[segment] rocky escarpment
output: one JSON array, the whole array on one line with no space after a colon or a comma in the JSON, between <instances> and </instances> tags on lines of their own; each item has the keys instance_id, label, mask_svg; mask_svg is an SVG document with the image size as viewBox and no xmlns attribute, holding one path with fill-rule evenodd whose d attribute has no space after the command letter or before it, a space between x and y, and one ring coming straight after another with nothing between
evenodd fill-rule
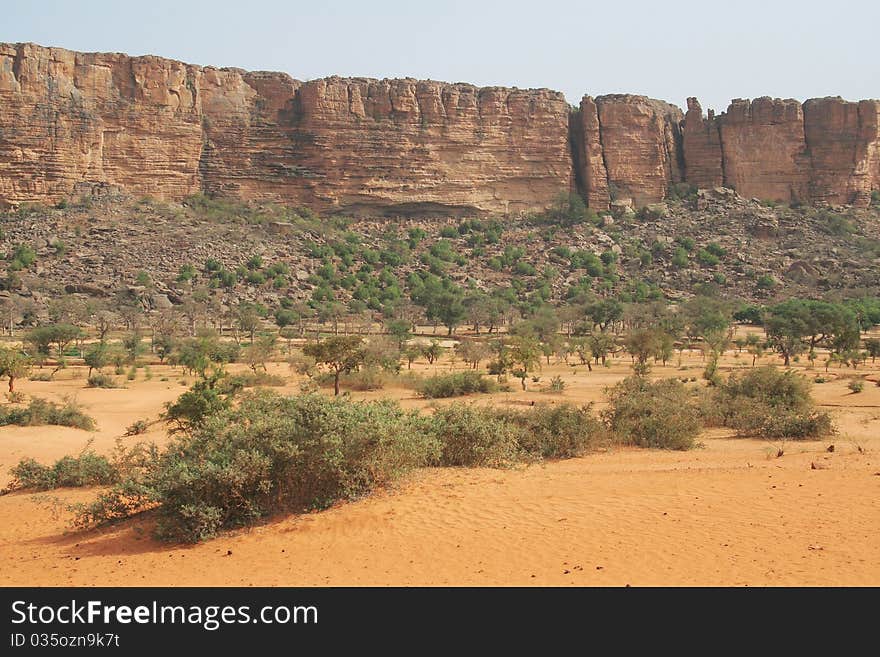
<instances>
[{"instance_id":1,"label":"rocky escarpment","mask_svg":"<svg viewBox=\"0 0 880 657\"><path fill-rule=\"evenodd\" d=\"M572 175L568 141L568 106L561 93L545 90L518 90L411 80L326 79L302 83L283 74L197 67L155 57L74 53L66 50L23 44L0 46L0 202L56 201L99 184L119 185L134 194L177 200L201 191L237 197L307 205L319 211L369 212L510 212L546 207L559 192L569 190Z\"/></svg>"},{"instance_id":2,"label":"rocky escarpment","mask_svg":"<svg viewBox=\"0 0 880 657\"><path fill-rule=\"evenodd\" d=\"M811 99L802 104L795 100L763 98L752 100L734 100L725 113L703 117L699 103L693 98L688 100L689 109L683 125L683 148L687 181L699 186L727 186L746 196L790 203L869 205L872 191L880 189L880 101L849 102L839 98Z\"/></svg>"},{"instance_id":3,"label":"rocky escarpment","mask_svg":"<svg viewBox=\"0 0 880 657\"><path fill-rule=\"evenodd\" d=\"M583 194L591 207L606 208L613 198L630 198L637 206L663 200L671 183L682 182L681 156L679 147L682 113L678 108L665 102L634 95L610 95L595 98L587 96L582 99L579 110L573 118L573 148L578 180Z\"/></svg>"},{"instance_id":4,"label":"rocky escarpment","mask_svg":"<svg viewBox=\"0 0 880 657\"><path fill-rule=\"evenodd\" d=\"M613 200L628 198L637 206L663 200L671 186L682 181L703 188L730 186L743 196L789 202L867 205L880 186L880 101L847 102L837 97L800 102L767 98L734 101L724 114L703 116L697 99L689 99L687 115L668 103L634 95L586 96L575 110L560 93L544 89L525 90L402 79L331 78L302 82L285 74L199 67L157 57L75 52L26 44L0 44L0 205L53 202L116 185L131 194L175 201L197 193L306 206L318 211L373 215L514 213L546 207L561 193L580 192L591 207L604 210Z\"/></svg>"}]
</instances>

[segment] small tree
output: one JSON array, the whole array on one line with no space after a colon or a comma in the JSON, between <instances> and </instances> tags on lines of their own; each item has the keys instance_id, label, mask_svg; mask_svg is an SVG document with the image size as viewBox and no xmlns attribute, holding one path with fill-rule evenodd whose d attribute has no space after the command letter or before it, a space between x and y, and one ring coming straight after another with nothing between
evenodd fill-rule
<instances>
[{"instance_id":1,"label":"small tree","mask_svg":"<svg viewBox=\"0 0 880 657\"><path fill-rule=\"evenodd\" d=\"M489 356L490 351L485 343L475 340L464 340L456 346L456 351L465 363L469 364L473 369L477 369L481 361Z\"/></svg>"},{"instance_id":2,"label":"small tree","mask_svg":"<svg viewBox=\"0 0 880 657\"><path fill-rule=\"evenodd\" d=\"M28 334L25 342L33 348L35 358L41 366L45 360L51 356L53 348L56 353L56 367L52 374L65 367L65 353L67 349L81 333L81 329L71 324L59 323L37 327Z\"/></svg>"},{"instance_id":3,"label":"small tree","mask_svg":"<svg viewBox=\"0 0 880 657\"><path fill-rule=\"evenodd\" d=\"M4 377L8 378L8 389L9 393L13 393L15 380L27 375L30 369L30 359L24 354L17 350L0 347L0 377Z\"/></svg>"},{"instance_id":4,"label":"small tree","mask_svg":"<svg viewBox=\"0 0 880 657\"><path fill-rule=\"evenodd\" d=\"M540 366L540 358L542 354L540 344L536 339L528 336L517 336L510 345L509 353L513 368L511 373L521 380L522 389L526 391L526 379L531 371Z\"/></svg>"},{"instance_id":5,"label":"small tree","mask_svg":"<svg viewBox=\"0 0 880 657\"><path fill-rule=\"evenodd\" d=\"M880 355L880 339L874 338L866 339L864 343L867 353L871 358L873 364L875 361L877 356Z\"/></svg>"},{"instance_id":6,"label":"small tree","mask_svg":"<svg viewBox=\"0 0 880 657\"><path fill-rule=\"evenodd\" d=\"M89 351L85 354L84 359L85 364L89 367L87 378L91 376L94 369L100 372L102 368L109 364L111 353L106 343L101 342L96 345Z\"/></svg>"},{"instance_id":7,"label":"small tree","mask_svg":"<svg viewBox=\"0 0 880 657\"><path fill-rule=\"evenodd\" d=\"M244 349L243 360L251 369L255 374L260 368L265 372L267 371L266 362L271 359L275 350L276 336L271 335L263 337L252 343Z\"/></svg>"},{"instance_id":8,"label":"small tree","mask_svg":"<svg viewBox=\"0 0 880 657\"><path fill-rule=\"evenodd\" d=\"M259 328L261 319L256 307L252 304L246 303L242 303L238 308L236 314L236 324L238 329L249 335L251 344L254 342L256 330Z\"/></svg>"},{"instance_id":9,"label":"small tree","mask_svg":"<svg viewBox=\"0 0 880 657\"><path fill-rule=\"evenodd\" d=\"M440 345L439 341L435 340L431 340L430 344L426 346L422 349L422 353L431 365L432 364L441 357L445 350L445 348Z\"/></svg>"},{"instance_id":10,"label":"small tree","mask_svg":"<svg viewBox=\"0 0 880 657\"><path fill-rule=\"evenodd\" d=\"M407 369L411 369L412 364L418 357L422 355L423 351L418 345L407 345L404 349L402 353L407 362Z\"/></svg>"},{"instance_id":11,"label":"small tree","mask_svg":"<svg viewBox=\"0 0 880 657\"><path fill-rule=\"evenodd\" d=\"M613 352L615 343L613 336L608 333L602 332L590 334L587 339L587 347L589 348L590 354L595 360L597 366L601 360L602 365L604 366L608 355Z\"/></svg>"},{"instance_id":12,"label":"small tree","mask_svg":"<svg viewBox=\"0 0 880 657\"><path fill-rule=\"evenodd\" d=\"M340 388L339 382L341 374L350 372L358 368L364 360L364 354L361 337L355 336L334 336L317 342L306 345L302 350L305 355L313 358L317 364L326 366L334 373L334 394L339 396Z\"/></svg>"},{"instance_id":13,"label":"small tree","mask_svg":"<svg viewBox=\"0 0 880 657\"><path fill-rule=\"evenodd\" d=\"M386 328L389 334L398 343L398 348L402 350L405 344L412 336L410 329L411 329L411 322L405 319L393 319L386 323Z\"/></svg>"}]
</instances>

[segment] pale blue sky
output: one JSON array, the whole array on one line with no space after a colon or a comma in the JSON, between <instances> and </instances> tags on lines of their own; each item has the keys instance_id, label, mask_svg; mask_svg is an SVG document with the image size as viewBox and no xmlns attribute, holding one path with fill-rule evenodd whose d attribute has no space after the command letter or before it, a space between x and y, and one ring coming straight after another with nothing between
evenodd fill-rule
<instances>
[{"instance_id":1,"label":"pale blue sky","mask_svg":"<svg viewBox=\"0 0 880 657\"><path fill-rule=\"evenodd\" d=\"M125 0L40 1L0 0L0 41L27 41L85 51L115 51L133 54L154 54L198 64L284 71L302 80L331 75L379 77L413 77L488 85L550 88L562 91L573 105L585 94L641 93L684 106L687 95L697 95L705 108L725 109L730 98L768 95L800 99L837 94L851 100L880 97L880 0L780 1L767 0L658 2L532 0L420 2L395 0L286 2L279 0L215 1Z\"/></svg>"}]
</instances>

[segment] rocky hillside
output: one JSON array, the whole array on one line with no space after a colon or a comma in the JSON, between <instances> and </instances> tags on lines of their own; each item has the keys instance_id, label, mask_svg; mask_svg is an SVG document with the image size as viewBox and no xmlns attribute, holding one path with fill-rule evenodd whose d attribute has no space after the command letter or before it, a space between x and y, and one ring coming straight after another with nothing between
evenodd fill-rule
<instances>
[{"instance_id":1,"label":"rocky hillside","mask_svg":"<svg viewBox=\"0 0 880 657\"><path fill-rule=\"evenodd\" d=\"M150 310L182 304L196 297L219 308L231 308L242 301L258 302L270 310L309 302L317 310L333 305L339 314L365 315L410 305L414 291L429 273L462 289L490 292L521 308L583 296L614 297L626 301L684 298L700 291L745 300L767 302L792 296L827 297L879 295L880 272L880 208L829 210L775 206L721 188L636 210L620 201L599 217L587 211L572 221L549 212L512 219L328 220L279 206L234 204L194 196L181 205L116 196L62 208L25 208L2 216L0 293L19 320L26 311L44 317L51 301L69 294L118 306L120 295Z\"/></svg>"},{"instance_id":2,"label":"rocky hillside","mask_svg":"<svg viewBox=\"0 0 880 657\"><path fill-rule=\"evenodd\" d=\"M568 105L561 93L545 89L525 90L405 79L387 80L330 78L301 82L285 74L201 67L152 56L76 52L27 44L0 44L0 205L71 200L110 186L133 195L176 201L199 192L234 199L307 206L319 212L367 216L463 216L517 213L545 208L558 193L577 192L594 210L605 210L613 200L631 199L636 206L661 201L678 182L706 188L723 185L745 196L788 203L868 205L880 185L880 101L848 102L836 97L801 102L766 98L733 101L726 114L704 116L697 99L689 99L687 114L667 103L634 95L585 96L577 109Z\"/></svg>"}]
</instances>

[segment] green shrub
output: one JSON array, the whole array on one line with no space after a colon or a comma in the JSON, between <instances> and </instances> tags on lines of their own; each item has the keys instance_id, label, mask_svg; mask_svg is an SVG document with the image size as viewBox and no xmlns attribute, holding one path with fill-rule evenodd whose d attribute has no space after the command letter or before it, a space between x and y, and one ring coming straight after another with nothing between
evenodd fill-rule
<instances>
[{"instance_id":1,"label":"green shrub","mask_svg":"<svg viewBox=\"0 0 880 657\"><path fill-rule=\"evenodd\" d=\"M805 377L791 370L779 370L771 365L750 370L744 374L731 374L727 381L709 391L704 399L703 412L704 421L709 425L729 427L736 430L739 435L772 438L786 437L795 439L818 438L834 432L834 428L827 413L817 410L811 396L810 383Z\"/></svg>"},{"instance_id":2,"label":"green shrub","mask_svg":"<svg viewBox=\"0 0 880 657\"><path fill-rule=\"evenodd\" d=\"M243 396L240 406L219 412L191 432L175 438L166 451L141 474L122 481L108 493L80 511L79 524L85 526L105 522L157 504L157 536L169 540L195 542L215 535L218 531L250 524L273 513L323 508L340 499L356 498L412 469L437 459L439 449L427 428L428 420L413 412L404 412L394 401L355 402L313 394L286 398L265 390Z\"/></svg>"},{"instance_id":3,"label":"green shrub","mask_svg":"<svg viewBox=\"0 0 880 657\"><path fill-rule=\"evenodd\" d=\"M433 418L433 431L441 447L439 464L445 466L468 466L501 467L509 466L523 458L518 439L518 432L512 424L496 413L461 403L455 403L443 408L437 409Z\"/></svg>"},{"instance_id":4,"label":"green shrub","mask_svg":"<svg viewBox=\"0 0 880 657\"><path fill-rule=\"evenodd\" d=\"M520 449L525 454L533 458L550 458L555 459L576 457L603 443L607 434L603 425L593 414L591 407L576 407L570 404L538 404L530 410L512 410L486 411L494 412L495 416L507 422L515 432Z\"/></svg>"},{"instance_id":5,"label":"green shrub","mask_svg":"<svg viewBox=\"0 0 880 657\"><path fill-rule=\"evenodd\" d=\"M711 252L706 249L700 249L696 255L696 259L702 264L709 266L714 266L720 263L720 259L718 256Z\"/></svg>"},{"instance_id":6,"label":"green shrub","mask_svg":"<svg viewBox=\"0 0 880 657\"><path fill-rule=\"evenodd\" d=\"M78 457L64 456L51 467L43 465L31 458L23 459L9 471L14 478L7 487L6 492L17 490L46 490L63 487L77 487L113 484L118 480L118 472L106 457L97 454L91 450L85 450Z\"/></svg>"},{"instance_id":7,"label":"green shrub","mask_svg":"<svg viewBox=\"0 0 880 657\"><path fill-rule=\"evenodd\" d=\"M142 419L136 421L127 427L126 431L124 435L129 436L139 435L145 433L148 429L149 426L147 421Z\"/></svg>"},{"instance_id":8,"label":"green shrub","mask_svg":"<svg viewBox=\"0 0 880 657\"><path fill-rule=\"evenodd\" d=\"M385 387L388 377L387 373L378 367L362 367L361 369L342 376L342 385L352 390L365 391L379 390ZM332 386L332 376L329 382Z\"/></svg>"},{"instance_id":9,"label":"green shrub","mask_svg":"<svg viewBox=\"0 0 880 657\"><path fill-rule=\"evenodd\" d=\"M470 371L442 374L426 378L417 383L416 390L423 396L427 398L446 398L475 393L490 393L497 390L497 385L492 381L485 378L482 374Z\"/></svg>"},{"instance_id":10,"label":"green shrub","mask_svg":"<svg viewBox=\"0 0 880 657\"><path fill-rule=\"evenodd\" d=\"M758 289L773 289L776 285L776 281L773 276L767 274L760 276L757 280L757 285Z\"/></svg>"},{"instance_id":11,"label":"green shrub","mask_svg":"<svg viewBox=\"0 0 880 657\"><path fill-rule=\"evenodd\" d=\"M848 387L850 391L855 394L863 392L864 386L864 381L860 380L852 380L848 383Z\"/></svg>"},{"instance_id":12,"label":"green shrub","mask_svg":"<svg viewBox=\"0 0 880 657\"><path fill-rule=\"evenodd\" d=\"M96 388L117 388L122 387L118 383L112 376L98 373L100 374L94 374L87 379L87 387Z\"/></svg>"},{"instance_id":13,"label":"green shrub","mask_svg":"<svg viewBox=\"0 0 880 657\"><path fill-rule=\"evenodd\" d=\"M273 386L278 387L286 385L286 381L283 377L265 372L260 371L256 372L247 372L231 375L227 379L229 385L237 388L241 388L261 386Z\"/></svg>"},{"instance_id":14,"label":"green shrub","mask_svg":"<svg viewBox=\"0 0 880 657\"><path fill-rule=\"evenodd\" d=\"M557 375L551 378L550 385L547 392L558 393L562 393L564 390L566 385L562 377Z\"/></svg>"},{"instance_id":15,"label":"green shrub","mask_svg":"<svg viewBox=\"0 0 880 657\"><path fill-rule=\"evenodd\" d=\"M228 379L224 375L216 374L205 379L199 380L186 392L173 402L166 403L166 409L162 416L164 420L170 424L172 433L192 430L199 427L210 417L230 408L234 394L240 389L236 382ZM181 381L181 385L186 385L186 381Z\"/></svg>"},{"instance_id":16,"label":"green shrub","mask_svg":"<svg viewBox=\"0 0 880 657\"><path fill-rule=\"evenodd\" d=\"M27 407L21 408L6 408L0 409L0 426L10 425L29 426L52 425L72 427L90 431L95 429L96 424L94 419L82 412L81 408L74 401L68 400L63 404L57 404L41 398L33 398Z\"/></svg>"},{"instance_id":17,"label":"green shrub","mask_svg":"<svg viewBox=\"0 0 880 657\"><path fill-rule=\"evenodd\" d=\"M679 380L669 379L653 382L642 376L629 376L609 390L609 406L603 413L603 417L615 440L621 443L645 447L683 450L693 448L701 426L699 414L691 395Z\"/></svg>"}]
</instances>

